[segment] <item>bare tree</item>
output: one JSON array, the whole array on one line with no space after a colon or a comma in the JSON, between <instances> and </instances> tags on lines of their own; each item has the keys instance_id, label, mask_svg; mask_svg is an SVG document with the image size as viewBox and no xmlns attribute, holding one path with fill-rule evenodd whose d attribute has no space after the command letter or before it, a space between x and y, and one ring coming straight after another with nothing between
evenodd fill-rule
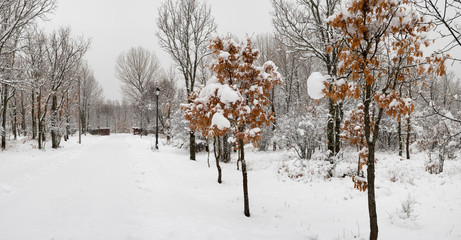
<instances>
[{"instance_id":1,"label":"bare tree","mask_svg":"<svg viewBox=\"0 0 461 240\"><path fill-rule=\"evenodd\" d=\"M76 78L72 77L71 71L74 71L83 57L90 45L89 41L82 38L76 39L71 37L71 29L67 27L68 28L62 28L52 33L49 37L46 52L46 59L49 65L49 69L47 79L50 83L50 93L46 98L46 104L48 104L51 99L51 119L51 128L52 148L58 148L60 143L60 138L61 136L59 132L60 122L58 118L58 112L60 105L58 102L58 97L60 97L61 103L64 98L63 93L75 82Z\"/></svg>"},{"instance_id":2,"label":"bare tree","mask_svg":"<svg viewBox=\"0 0 461 240\"><path fill-rule=\"evenodd\" d=\"M141 47L132 48L126 53L121 53L117 60L115 68L118 79L122 82L122 89L123 93L127 99L133 102L141 101L143 96L146 92L151 84L158 78L159 70L160 66L158 60L153 52L151 52L146 49Z\"/></svg>"},{"instance_id":3,"label":"bare tree","mask_svg":"<svg viewBox=\"0 0 461 240\"><path fill-rule=\"evenodd\" d=\"M155 88L153 87L151 91L152 93L150 99L154 100L155 98L154 94L153 94L156 87L159 87L161 91L159 98L159 108L160 112L159 117L163 130L163 133L166 135L168 144L170 142L172 135L171 131L172 123L172 119L175 109L178 109L180 103L177 98L178 88L176 85L176 74L172 66L171 68L161 76L160 80Z\"/></svg>"},{"instance_id":4,"label":"bare tree","mask_svg":"<svg viewBox=\"0 0 461 240\"><path fill-rule=\"evenodd\" d=\"M132 48L126 53L121 53L117 60L115 68L118 79L122 82L122 89L123 93L128 100L139 108L141 129L143 126L143 118L147 118L147 124L149 124L149 116L146 114L148 106L147 98L148 92L160 73L160 67L157 59L154 53L147 50L147 49L140 47L136 48Z\"/></svg>"},{"instance_id":5,"label":"bare tree","mask_svg":"<svg viewBox=\"0 0 461 240\"><path fill-rule=\"evenodd\" d=\"M42 150L42 141L44 138L44 122L46 114L46 107L42 110L42 102L41 100L46 91L46 83L47 85L46 76L47 62L45 56L47 37L43 31L33 27L25 36L24 58L28 66L26 72L27 76L30 80L31 116L32 139L38 139L38 148Z\"/></svg>"},{"instance_id":6,"label":"bare tree","mask_svg":"<svg viewBox=\"0 0 461 240\"><path fill-rule=\"evenodd\" d=\"M424 6L423 10L423 14L430 17L435 23L437 32L439 33L441 37L449 39L447 44L442 48L440 50L441 53L449 53L452 49L461 47L461 26L459 21L461 18L461 1L457 0L446 0L442 1L434 0L424 0L423 2ZM461 58L453 56L450 57L456 61L461 61Z\"/></svg>"},{"instance_id":7,"label":"bare tree","mask_svg":"<svg viewBox=\"0 0 461 240\"><path fill-rule=\"evenodd\" d=\"M31 24L38 18L44 18L45 14L52 11L56 5L56 0L12 0L10 1L1 1L0 6L0 79L2 94L2 126L0 130L2 137L2 149L5 149L6 145L6 134L4 130L6 121L6 110L8 102L12 96L9 92L9 87L15 87L16 79L11 79L12 75L8 70L13 67L14 63L15 53L17 52L18 40L25 28Z\"/></svg>"},{"instance_id":8,"label":"bare tree","mask_svg":"<svg viewBox=\"0 0 461 240\"><path fill-rule=\"evenodd\" d=\"M195 83L199 73L199 69L201 64L208 52L207 46L211 35L216 29L216 25L210 11L210 7L205 4L200 4L198 0L166 0L158 10L157 25L159 30L156 35L159 39L160 46L170 54L183 76L185 81L187 100L189 98L194 89ZM190 134L190 159L195 161L195 133L191 129Z\"/></svg>"},{"instance_id":9,"label":"bare tree","mask_svg":"<svg viewBox=\"0 0 461 240\"><path fill-rule=\"evenodd\" d=\"M102 89L100 85L96 80L94 76L93 69L86 62L82 64L79 70L79 74L81 86L80 90L81 108L80 112L81 130L84 134L88 132L88 128L91 110L94 103L99 100L102 94Z\"/></svg>"},{"instance_id":10,"label":"bare tree","mask_svg":"<svg viewBox=\"0 0 461 240\"><path fill-rule=\"evenodd\" d=\"M276 31L285 45L303 55L304 58L316 58L323 62L323 67L327 74L331 76L333 81L337 79L338 51L339 39L334 29L328 24L327 19L334 14L336 9L339 4L340 0L329 0L325 1L315 0L297 0L296 3L285 0L271 0L274 8L273 17L273 24ZM331 157L335 155L340 151L340 127L342 120L342 108L343 104L341 101L337 102L330 98L329 101L329 118L327 122L327 128L328 148Z\"/></svg>"},{"instance_id":11,"label":"bare tree","mask_svg":"<svg viewBox=\"0 0 461 240\"><path fill-rule=\"evenodd\" d=\"M56 4L56 0L12 0L10 1L1 1L0 4L0 55L3 61L4 55L15 51L16 50L9 45L10 41L18 35L37 18L44 18L46 14L54 10ZM3 66L4 61L1 62Z\"/></svg>"}]
</instances>

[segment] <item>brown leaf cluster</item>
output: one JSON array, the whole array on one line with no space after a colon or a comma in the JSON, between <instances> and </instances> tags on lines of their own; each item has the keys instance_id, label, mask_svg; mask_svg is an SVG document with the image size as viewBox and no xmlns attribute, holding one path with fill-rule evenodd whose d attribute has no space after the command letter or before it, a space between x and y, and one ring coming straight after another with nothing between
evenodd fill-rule
<instances>
[{"instance_id":1,"label":"brown leaf cluster","mask_svg":"<svg viewBox=\"0 0 461 240\"><path fill-rule=\"evenodd\" d=\"M393 117L397 119L397 121L400 121L402 116L406 116L411 113L414 109L414 105L412 101L409 99L401 97L399 93L397 91L393 90L388 94L379 93L375 94L375 101L378 103L379 107L386 110L386 114Z\"/></svg>"},{"instance_id":2,"label":"brown leaf cluster","mask_svg":"<svg viewBox=\"0 0 461 240\"><path fill-rule=\"evenodd\" d=\"M206 87L196 91L191 95L189 104L182 104L186 119L190 122L190 128L196 131L200 131L203 136L223 136L226 132L230 131L236 139L241 139L246 143L251 142L255 144L259 141L261 134L260 127L271 124L275 119L274 114L266 107L270 104L269 97L269 93L275 85L282 83L281 76L276 67L272 62L266 62L261 66L257 66L256 62L259 57L259 51L255 49L251 46L251 39L247 40L246 44L239 44L229 38L225 38L217 37L211 41L209 48L212 52L213 62L210 64L210 68L217 81L207 84L216 84L219 86L227 86L236 92L239 97L238 101L229 103L222 100L217 89L205 99L200 96ZM220 112L230 123L230 129L220 129L216 126L212 126L212 118L216 112Z\"/></svg>"}]
</instances>

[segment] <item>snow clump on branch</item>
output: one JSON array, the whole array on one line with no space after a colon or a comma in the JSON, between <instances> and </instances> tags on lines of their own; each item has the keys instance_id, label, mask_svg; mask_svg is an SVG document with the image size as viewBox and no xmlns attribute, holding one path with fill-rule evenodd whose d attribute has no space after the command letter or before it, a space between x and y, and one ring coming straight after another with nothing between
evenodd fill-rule
<instances>
[{"instance_id":1,"label":"snow clump on branch","mask_svg":"<svg viewBox=\"0 0 461 240\"><path fill-rule=\"evenodd\" d=\"M307 81L308 94L312 99L316 99L317 100L323 98L325 95L324 91L326 87L325 88L326 77L319 72L313 72L309 77Z\"/></svg>"}]
</instances>

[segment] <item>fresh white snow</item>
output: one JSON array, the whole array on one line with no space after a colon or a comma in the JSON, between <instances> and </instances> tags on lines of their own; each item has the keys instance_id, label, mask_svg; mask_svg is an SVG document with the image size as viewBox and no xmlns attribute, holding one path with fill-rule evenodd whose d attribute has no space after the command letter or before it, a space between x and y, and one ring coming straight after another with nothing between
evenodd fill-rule
<instances>
[{"instance_id":1,"label":"fresh white snow","mask_svg":"<svg viewBox=\"0 0 461 240\"><path fill-rule=\"evenodd\" d=\"M368 239L368 214L366 193L356 191L349 177L324 179L318 175L323 163L314 161L306 162L302 177L292 179L287 176L296 161L292 152L264 152L252 151L248 146L246 153L249 168L250 218L243 216L242 175L236 169L235 160L229 164L223 164L223 183L218 185L214 159L209 159L213 167L207 168L207 154L198 154L198 161L188 161L188 151L165 146L162 139L159 151L152 151L153 138L121 134L101 137L84 136L82 145L76 144L76 139L72 138L59 149L42 151L33 148L34 141L19 142L0 154L0 239L11 240L90 239L131 240L172 239ZM461 165L459 159L446 161L445 172L438 175L431 175L424 171L424 154L414 154L411 160L402 160L391 154L378 154L376 189L380 239L461 239ZM415 203L413 218L405 219L400 208L409 199ZM337 168L337 174L353 170L355 159L351 162L341 162Z\"/></svg>"},{"instance_id":2,"label":"fresh white snow","mask_svg":"<svg viewBox=\"0 0 461 240\"><path fill-rule=\"evenodd\" d=\"M223 130L231 128L230 127L230 123L228 119L223 116L222 112L217 112L213 115L212 120L211 126L216 126L219 130Z\"/></svg>"},{"instance_id":3,"label":"fresh white snow","mask_svg":"<svg viewBox=\"0 0 461 240\"><path fill-rule=\"evenodd\" d=\"M324 75L323 77L323 74L319 72L313 72L309 77L307 80L307 85L308 95L313 99L319 99L323 98L325 94L323 92L324 88L325 90L325 85L326 79Z\"/></svg>"}]
</instances>

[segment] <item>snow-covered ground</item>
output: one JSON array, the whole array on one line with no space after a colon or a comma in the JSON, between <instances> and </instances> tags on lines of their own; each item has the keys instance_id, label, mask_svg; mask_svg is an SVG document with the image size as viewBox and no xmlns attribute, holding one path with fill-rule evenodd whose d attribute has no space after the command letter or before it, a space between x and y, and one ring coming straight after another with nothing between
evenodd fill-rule
<instances>
[{"instance_id":1,"label":"snow-covered ground","mask_svg":"<svg viewBox=\"0 0 461 240\"><path fill-rule=\"evenodd\" d=\"M61 149L41 151L33 148L34 142L16 142L6 151L0 153L0 240L53 240L70 239L94 240L211 239L368 239L368 229L367 195L354 189L350 177L322 179L318 165L308 163L303 176L294 181L278 169L290 169L290 152L248 152L250 205L251 218L243 216L241 174L236 168L235 162L223 165L223 184L217 184L217 172L214 166L214 158L210 156L211 168L207 167L207 155L198 154L198 161L189 161L187 152L160 144L160 151L151 151L153 138L119 134L101 137L85 136L82 145L78 145L75 138L63 143ZM400 160L390 154L378 154L377 173L377 203L380 232L380 239L461 239L461 159L447 160L444 174L431 175L424 171L425 154L414 155L413 160ZM356 164L352 161L338 165L338 171L346 172ZM401 210L404 202L410 203L414 210L409 217Z\"/></svg>"}]
</instances>

